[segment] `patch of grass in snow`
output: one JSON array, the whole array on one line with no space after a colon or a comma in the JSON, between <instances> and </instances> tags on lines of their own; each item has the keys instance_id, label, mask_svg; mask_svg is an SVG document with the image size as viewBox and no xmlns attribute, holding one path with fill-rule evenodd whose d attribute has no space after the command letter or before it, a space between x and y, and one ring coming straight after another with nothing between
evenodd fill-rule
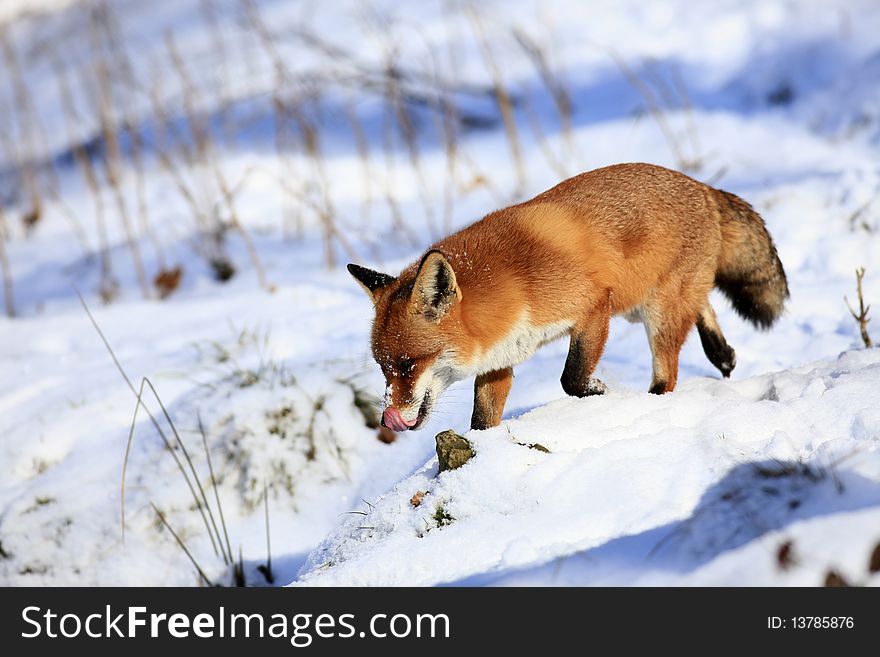
<instances>
[{"instance_id":1,"label":"patch of grass in snow","mask_svg":"<svg viewBox=\"0 0 880 657\"><path fill-rule=\"evenodd\" d=\"M233 411L229 413L215 426L218 434L214 442L224 458L226 475L231 474L237 479L239 492L246 509L253 510L261 502L264 483L294 499L297 493L297 481L317 475L325 481L349 477L349 446L334 423L334 410L339 402L338 395L333 392L321 393L313 396L300 386L296 385L279 392L260 390L276 400L271 407L263 411L258 421L254 421L254 414L245 400L241 405L233 401Z\"/></svg>"},{"instance_id":2,"label":"patch of grass in snow","mask_svg":"<svg viewBox=\"0 0 880 657\"><path fill-rule=\"evenodd\" d=\"M381 427L380 419L380 415L378 411L381 401L378 397L370 393L365 389L358 386L351 380L341 379L339 382L350 387L353 393L355 406L361 414L367 427L373 429L377 429Z\"/></svg>"},{"instance_id":3,"label":"patch of grass in snow","mask_svg":"<svg viewBox=\"0 0 880 657\"><path fill-rule=\"evenodd\" d=\"M754 471L758 477L768 479L776 479L788 477L802 477L811 482L817 482L823 480L826 475L824 470L812 465L801 463L776 461L769 463L757 463L753 465Z\"/></svg>"},{"instance_id":4,"label":"patch of grass in snow","mask_svg":"<svg viewBox=\"0 0 880 657\"><path fill-rule=\"evenodd\" d=\"M269 433L283 439L287 438L289 432L292 424L296 422L297 418L294 408L291 404L283 404L280 408L272 410L266 412L266 418L269 423L268 428Z\"/></svg>"},{"instance_id":5,"label":"patch of grass in snow","mask_svg":"<svg viewBox=\"0 0 880 657\"><path fill-rule=\"evenodd\" d=\"M552 452L545 446L536 442L524 442L519 440L511 431L509 425L505 427L510 438L514 443L520 446L535 450L540 452L548 454Z\"/></svg>"},{"instance_id":6,"label":"patch of grass in snow","mask_svg":"<svg viewBox=\"0 0 880 657\"><path fill-rule=\"evenodd\" d=\"M354 382L321 376L326 389L302 385L286 372L284 364L272 357L269 331L238 330L232 346L209 342L210 350L199 349L200 357L209 354L207 369L220 367L219 377L212 383L200 385L194 402L183 406L195 416L209 478L204 486L205 468L191 457L174 419L150 381L144 377L140 392L136 392L86 305L83 305L137 400L136 408L144 408L161 438L193 500L182 508L180 498L164 502L164 511L150 499L149 504L155 513L154 530L169 533L199 575L199 581L211 585L228 577L236 587L248 584L240 548L237 560L233 554L218 489L228 480L237 481L238 500L246 513L254 512L259 504L265 508L267 562L254 568L269 584L274 580L269 553L268 491L277 496L285 494L292 503L299 481L324 484L340 477L349 478L348 453L358 451L358 427L369 427L367 397ZM189 546L202 536L192 514L199 513L216 560L207 561ZM158 406L174 441L146 406L145 385ZM211 451L219 451L224 457L217 471L212 466ZM137 426L137 411L132 419L129 447ZM203 414L221 418L204 427ZM171 481L164 481L165 488L180 488ZM123 519L125 515L125 486L123 482ZM123 473L129 460L127 449ZM341 432L354 434L342 439Z\"/></svg>"},{"instance_id":7,"label":"patch of grass in snow","mask_svg":"<svg viewBox=\"0 0 880 657\"><path fill-rule=\"evenodd\" d=\"M47 461L43 459L34 459L33 464L34 476L41 474L48 470L52 464Z\"/></svg>"},{"instance_id":8,"label":"patch of grass in snow","mask_svg":"<svg viewBox=\"0 0 880 657\"><path fill-rule=\"evenodd\" d=\"M47 574L50 570L49 566L44 564L30 564L19 570L19 575L43 575Z\"/></svg>"},{"instance_id":9,"label":"patch of grass in snow","mask_svg":"<svg viewBox=\"0 0 880 657\"><path fill-rule=\"evenodd\" d=\"M36 511L40 508L54 503L57 501L56 498L49 496L37 496L34 501L34 504L27 508L23 513L24 514L32 513Z\"/></svg>"},{"instance_id":10,"label":"patch of grass in snow","mask_svg":"<svg viewBox=\"0 0 880 657\"><path fill-rule=\"evenodd\" d=\"M283 363L274 357L271 346L271 331L267 329L243 327L239 328L229 323L234 337L230 345L214 340L194 344L199 361L210 370L219 374L215 381L201 384L214 389L224 383L231 382L239 388L247 388L263 382L273 385L287 386L294 385L296 380Z\"/></svg>"},{"instance_id":11,"label":"patch of grass in snow","mask_svg":"<svg viewBox=\"0 0 880 657\"><path fill-rule=\"evenodd\" d=\"M319 388L310 380L302 385L284 363L273 356L271 332L258 328L233 328L232 339L224 343L213 341L197 346L200 358L208 372L219 374L216 379L202 385L211 391L208 397L199 400L198 405L209 420L211 441L223 458L219 479L221 483L229 477L236 481L240 497L247 510L254 510L261 502L263 484L292 500L296 497L298 481L317 476L326 482L349 477L349 442L345 426L339 427L339 417L358 416L367 428L379 430L378 400L372 397L352 379L337 379L322 376ZM212 421L211 416L214 409L222 411Z\"/></svg>"},{"instance_id":12,"label":"patch of grass in snow","mask_svg":"<svg viewBox=\"0 0 880 657\"><path fill-rule=\"evenodd\" d=\"M352 452L358 452L357 437L363 427L377 431L378 440L387 443L394 441L394 434L380 425L380 401L352 376L340 377L320 370L299 372L300 378L291 374L284 363L273 357L271 332L259 329L233 329L232 339L226 343L212 342L198 351L209 372L219 372L219 377L205 386L212 392L197 402L208 421L212 445L222 456L222 465L218 474L219 481L233 479L246 510L253 511L261 502L263 485L267 484L275 493L295 503L300 482L318 479L327 482L350 478ZM212 421L211 415L214 408L220 411Z\"/></svg>"},{"instance_id":13,"label":"patch of grass in snow","mask_svg":"<svg viewBox=\"0 0 880 657\"><path fill-rule=\"evenodd\" d=\"M337 382L350 388L352 392L354 404L360 413L367 428L377 430L377 439L386 444L393 443L396 439L396 434L390 429L381 425L381 416L382 400L367 389L357 384L355 380L350 377L338 379Z\"/></svg>"},{"instance_id":14,"label":"patch of grass in snow","mask_svg":"<svg viewBox=\"0 0 880 657\"><path fill-rule=\"evenodd\" d=\"M440 528L450 525L455 519L445 508L441 503L436 509L432 517L435 522L437 527Z\"/></svg>"}]
</instances>

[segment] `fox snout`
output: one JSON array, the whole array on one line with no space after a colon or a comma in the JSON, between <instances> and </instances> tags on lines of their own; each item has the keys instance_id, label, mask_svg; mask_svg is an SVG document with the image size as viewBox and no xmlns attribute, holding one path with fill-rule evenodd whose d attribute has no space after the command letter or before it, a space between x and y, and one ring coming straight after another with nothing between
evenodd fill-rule
<instances>
[{"instance_id":1,"label":"fox snout","mask_svg":"<svg viewBox=\"0 0 880 657\"><path fill-rule=\"evenodd\" d=\"M392 406L388 406L383 412L381 420L382 425L395 431L405 431L412 428L417 422L418 420L406 421L399 410Z\"/></svg>"}]
</instances>

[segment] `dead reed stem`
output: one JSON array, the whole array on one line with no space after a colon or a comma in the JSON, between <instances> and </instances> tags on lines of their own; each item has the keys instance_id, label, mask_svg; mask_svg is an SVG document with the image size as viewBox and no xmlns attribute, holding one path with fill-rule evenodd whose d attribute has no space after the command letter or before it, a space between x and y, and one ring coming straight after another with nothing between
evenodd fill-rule
<instances>
[{"instance_id":1,"label":"dead reed stem","mask_svg":"<svg viewBox=\"0 0 880 657\"><path fill-rule=\"evenodd\" d=\"M485 28L479 15L470 3L466 8L466 13L469 17L486 66L493 81L493 92L503 123L516 172L517 188L517 195L526 187L526 172L518 130L514 113L513 101L506 88L503 77L485 32Z\"/></svg>"},{"instance_id":2,"label":"dead reed stem","mask_svg":"<svg viewBox=\"0 0 880 657\"><path fill-rule=\"evenodd\" d=\"M163 513L154 503L150 502L151 506L164 527L170 532L178 545L188 558L197 571L199 575L210 588L216 586L207 576L184 542L171 526Z\"/></svg>"},{"instance_id":3,"label":"dead reed stem","mask_svg":"<svg viewBox=\"0 0 880 657\"><path fill-rule=\"evenodd\" d=\"M864 276L866 272L865 267L861 267L856 270L858 308L858 312L855 311L846 297L844 297L848 308L852 316L857 323L859 327L862 340L866 348L873 348L873 342L868 332L867 327L870 320L868 313L870 309L870 305L865 305L862 286Z\"/></svg>"},{"instance_id":4,"label":"dead reed stem","mask_svg":"<svg viewBox=\"0 0 880 657\"><path fill-rule=\"evenodd\" d=\"M17 168L21 175L23 190L29 206L24 212L22 221L26 229L30 230L42 217L43 210L36 164L36 130L34 122L38 119L30 100L30 96L18 58L15 47L6 29L2 28L0 32L0 47L6 67L10 76L14 93L14 104L16 123L18 128L21 147L14 150L13 154Z\"/></svg>"},{"instance_id":5,"label":"dead reed stem","mask_svg":"<svg viewBox=\"0 0 880 657\"><path fill-rule=\"evenodd\" d=\"M567 178L569 174L564 164L554 152L549 143L540 122L540 119L535 110L531 101L526 93L522 103L527 120L535 137L535 140L545 159L550 166L560 178Z\"/></svg>"},{"instance_id":6,"label":"dead reed stem","mask_svg":"<svg viewBox=\"0 0 880 657\"><path fill-rule=\"evenodd\" d=\"M229 224L241 237L262 288L272 291L275 287L269 283L261 260L249 233L241 223L235 201L235 196L223 170L213 152L213 146L209 126L198 108L201 95L176 47L173 35L169 32L166 36L166 44L172 64L178 75L182 86L185 111L195 150L194 154L199 165L211 171L216 185L220 192L220 198L225 204ZM218 239L223 235L222 225L217 233Z\"/></svg>"},{"instance_id":7,"label":"dead reed stem","mask_svg":"<svg viewBox=\"0 0 880 657\"><path fill-rule=\"evenodd\" d=\"M439 237L435 221L432 198L422 166L416 131L399 84L400 74L397 67L397 57L394 47L390 45L386 33L384 41L385 47L385 90L386 102L392 108L397 124L398 130L402 138L407 151L409 161L417 180L429 230L433 237Z\"/></svg>"},{"instance_id":8,"label":"dead reed stem","mask_svg":"<svg viewBox=\"0 0 880 657\"><path fill-rule=\"evenodd\" d=\"M559 76L554 72L545 49L541 46L521 28L515 27L513 31L514 38L532 63L554 103L565 145L569 153L569 157L574 163L579 159L574 142L572 123L573 103L569 93Z\"/></svg>"},{"instance_id":9,"label":"dead reed stem","mask_svg":"<svg viewBox=\"0 0 880 657\"><path fill-rule=\"evenodd\" d=\"M7 251L7 244L9 240L9 235L5 212L1 202L0 205L0 268L2 270L4 293L4 303L7 316L11 318L16 316L13 289L13 280L12 273Z\"/></svg>"},{"instance_id":10,"label":"dead reed stem","mask_svg":"<svg viewBox=\"0 0 880 657\"><path fill-rule=\"evenodd\" d=\"M125 81L125 92L117 95L120 114L120 121L116 132L123 131L128 135L131 164L134 173L137 216L140 233L146 236L152 244L161 277L167 266L163 248L151 225L146 196L146 184L143 159L144 143L131 100L135 92L144 93L139 85L126 46L120 42L121 29L113 6L106 0L102 0L100 25L103 30L105 42L109 52L112 69L108 66L115 79Z\"/></svg>"},{"instance_id":11,"label":"dead reed stem","mask_svg":"<svg viewBox=\"0 0 880 657\"><path fill-rule=\"evenodd\" d=\"M699 167L699 161L685 156L681 148L678 138L667 121L666 114L660 105L651 87L633 71L615 51L609 50L609 54L631 86L640 94L648 111L654 119L672 153L678 167L684 170L693 170Z\"/></svg>"},{"instance_id":12,"label":"dead reed stem","mask_svg":"<svg viewBox=\"0 0 880 657\"><path fill-rule=\"evenodd\" d=\"M93 202L98 239L98 253L100 277L99 292L104 303L111 302L118 292L118 283L113 275L108 233L106 224L105 207L97 172L80 130L82 122L72 96L67 67L62 64L60 59L55 58L54 67L59 86L59 93L66 125L68 139L71 144L74 160L81 172L85 183Z\"/></svg>"},{"instance_id":13,"label":"dead reed stem","mask_svg":"<svg viewBox=\"0 0 880 657\"><path fill-rule=\"evenodd\" d=\"M122 156L119 141L119 129L113 111L114 105L111 74L100 32L107 27L103 24L106 14L96 9L91 15L90 28L90 36L95 55L94 73L97 85L98 95L97 102L101 133L104 142L105 152L104 156L105 176L114 198L118 214L121 221L139 285L144 298L149 298L151 292L136 236L135 237L122 186Z\"/></svg>"},{"instance_id":14,"label":"dead reed stem","mask_svg":"<svg viewBox=\"0 0 880 657\"><path fill-rule=\"evenodd\" d=\"M285 97L285 91L292 83L287 65L281 56L263 20L258 7L252 0L241 0L247 27L255 34L257 41L272 63L275 80L272 92L273 122L276 157L278 158L281 179L285 183L281 186L282 196L282 228L286 233L292 226L295 238L302 238L304 231L304 223L300 200L305 193L304 177L299 171L291 154L295 151L295 141L292 137L290 126L293 121L288 117L288 101Z\"/></svg>"},{"instance_id":15,"label":"dead reed stem","mask_svg":"<svg viewBox=\"0 0 880 657\"><path fill-rule=\"evenodd\" d=\"M674 86L680 99L682 107L685 113L688 128L687 133L690 137L692 148L693 158L696 162L702 159L701 154L703 153L692 104L688 90L680 71L680 67L675 64L670 64L670 70Z\"/></svg>"},{"instance_id":16,"label":"dead reed stem","mask_svg":"<svg viewBox=\"0 0 880 657\"><path fill-rule=\"evenodd\" d=\"M372 184L372 165L368 139L358 115L354 99L349 92L344 107L346 117L351 129L361 166L364 194L362 205L362 213L368 220L373 201Z\"/></svg>"}]
</instances>

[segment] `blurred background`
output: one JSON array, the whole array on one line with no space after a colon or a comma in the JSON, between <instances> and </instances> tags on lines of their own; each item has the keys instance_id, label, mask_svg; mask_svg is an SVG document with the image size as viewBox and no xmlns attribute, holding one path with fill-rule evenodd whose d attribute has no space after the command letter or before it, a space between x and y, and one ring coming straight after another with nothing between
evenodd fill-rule
<instances>
[{"instance_id":1,"label":"blurred background","mask_svg":"<svg viewBox=\"0 0 880 657\"><path fill-rule=\"evenodd\" d=\"M376 410L383 383L368 354L369 304L343 269L351 261L395 273L437 239L495 209L530 197L575 173L617 162L652 161L743 196L764 215L789 275L793 301L778 330L757 335L718 301L725 332L739 353L741 378L830 357L864 342L843 298L857 303L855 268L864 266L863 298L880 300L880 42L880 5L860 0L679 1L443 0L421 2L332 0L0 0L0 268L4 318L0 323L0 484L0 570L6 583L201 583L167 531L173 526L215 579L240 560L237 577L266 583L265 517L272 500L281 550L274 567L289 582L318 542L354 504L381 494L431 456L433 429L466 428L470 391L454 387L428 430L403 441L376 431ZM617 323L600 374L610 385L642 390L648 383L650 359L642 329ZM167 455L183 454L156 397L150 397L151 421L138 406L76 298L79 290L133 382L150 375L197 463L188 471ZM557 381L566 347L557 343L521 370L528 387L516 387L507 408L514 415L561 396ZM218 482L236 538L224 537L202 494L190 496L181 476L184 470ZM708 376L713 372L692 339L683 353L682 378ZM119 509L122 458L129 459L129 508ZM122 551L120 524L125 512L134 528Z\"/></svg>"},{"instance_id":2,"label":"blurred background","mask_svg":"<svg viewBox=\"0 0 880 657\"><path fill-rule=\"evenodd\" d=\"M807 130L811 139L876 142L878 62L868 33L877 26L872 3L785 2L757 3L722 2L709 8L675 3L466 2L384 3L257 0L107 1L3 1L0 153L4 298L7 315L28 315L71 295L71 283L109 303L121 295L160 299L203 279L224 282L243 274L267 289L286 276L292 247L301 265L334 268L347 259L390 259L408 247L420 247L488 210L528 196L569 175L610 162L649 159L715 184L754 185L778 175L787 149L798 148L801 169L836 166L798 140L792 123ZM854 214L876 195L876 179L867 179L840 210ZM877 228L868 207L853 222ZM755 135L756 118L780 126Z\"/></svg>"}]
</instances>

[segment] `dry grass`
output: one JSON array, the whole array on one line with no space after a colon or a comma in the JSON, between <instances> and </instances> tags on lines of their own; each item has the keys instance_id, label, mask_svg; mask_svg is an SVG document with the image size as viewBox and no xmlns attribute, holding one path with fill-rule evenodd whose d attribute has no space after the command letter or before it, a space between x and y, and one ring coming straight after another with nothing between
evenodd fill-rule
<instances>
[{"instance_id":1,"label":"dry grass","mask_svg":"<svg viewBox=\"0 0 880 657\"><path fill-rule=\"evenodd\" d=\"M486 66L493 82L493 92L503 123L505 132L516 173L517 187L517 195L526 187L526 172L518 128L514 113L514 106L512 97L505 84L502 72L487 36L483 22L479 13L469 4L466 8L466 13L470 21Z\"/></svg>"},{"instance_id":2,"label":"dry grass","mask_svg":"<svg viewBox=\"0 0 880 657\"><path fill-rule=\"evenodd\" d=\"M100 181L85 139L80 130L82 122L73 99L67 67L62 64L56 53L54 65L58 82L63 114L67 125L68 138L72 145L72 153L74 160L81 172L86 186L93 201L95 222L98 237L99 279L99 295L105 303L111 302L118 294L119 285L113 271L106 220L106 210ZM84 84L84 80L79 81Z\"/></svg>"},{"instance_id":3,"label":"dry grass","mask_svg":"<svg viewBox=\"0 0 880 657\"><path fill-rule=\"evenodd\" d=\"M13 91L15 119L19 129L19 147L12 150L11 155L21 179L25 204L22 210L22 223L28 231L33 229L43 216L43 204L36 165L37 154L36 149L36 114L14 43L5 28L0 28L0 47L6 69L12 84Z\"/></svg>"},{"instance_id":4,"label":"dry grass","mask_svg":"<svg viewBox=\"0 0 880 657\"><path fill-rule=\"evenodd\" d=\"M134 439L139 411L143 409L162 441L166 451L172 458L188 490L202 521L216 557L222 559L224 565L230 572L231 582L238 587L247 585L240 549L238 561L234 557L208 445L207 435L199 416L198 420L199 432L210 479L215 506L210 502L201 478L190 453L165 405L151 381L144 376L137 391L119 361L112 347L90 311L83 297L78 295L82 306L128 388L135 397L135 410L133 414L122 467L120 494L121 514L121 529L123 544L125 539L126 518L125 501L126 477L131 447ZM151 500L150 505L160 523L172 536L198 573L201 582L209 586L215 585L180 535L172 526L164 512ZM269 584L274 581L271 564L268 495L268 489L264 483L263 494L266 526L267 564L258 569ZM159 408L164 426L147 405L145 395L148 391Z\"/></svg>"},{"instance_id":5,"label":"dry grass","mask_svg":"<svg viewBox=\"0 0 880 657\"><path fill-rule=\"evenodd\" d=\"M7 223L5 213L0 203L0 272L2 272L4 295L4 306L8 317L15 317L16 312L14 298L12 273L7 251L7 244L9 240Z\"/></svg>"},{"instance_id":6,"label":"dry grass","mask_svg":"<svg viewBox=\"0 0 880 657\"><path fill-rule=\"evenodd\" d=\"M549 167L562 178L576 160L570 94L551 61L548 44L519 27L512 31L509 45L489 37L485 18L471 5L450 4L449 31L464 27L481 56L487 72L486 83L460 80L456 45L437 46L427 30L413 28L424 44L423 57L404 59L397 41L397 26L371 6L364 9L364 37L373 38L381 55L375 63L363 60L359 50L335 43L332 35L316 34L305 22L283 27L269 24L255 0L200 0L196 18L205 25L209 66L196 65L189 53L182 53L172 32L166 35L164 52L153 52L149 76L133 57L114 4L96 0L70 15L71 29L81 31L90 44L91 58L80 64L64 56L63 44L50 44L37 55L52 67L69 150L92 206L86 227L66 204L27 81L31 60L22 60L10 32L0 30L0 58L13 92L11 136L1 143L21 182L14 209L5 207L7 219L17 215L28 230L34 229L47 211L65 215L84 252L98 264L100 297L109 304L120 292L120 267L130 268L142 295L164 298L176 288L185 269L168 258L167 246L187 224L198 254L209 264L218 280L227 280L237 272L227 242L231 234L238 236L263 288L273 290L258 249L245 224L247 212L238 199L249 187L250 170L233 173L223 166L225 151L235 148L253 118L237 110L238 97L232 93L236 57L253 57L268 64L273 81L266 99L273 118L276 167L268 167L281 195L281 233L300 240L316 229L322 240L324 261L330 269L338 265L341 257L356 258L352 237L372 230L376 221L387 217L396 236L416 247L453 229L459 198L482 190L499 206L512 197L467 148L466 130L501 127L508 142L515 178L514 196L525 191L527 180L521 120L530 130ZM341 217L336 198L346 184L327 157L328 126L339 117L328 115L328 107L346 121L360 165L363 192L357 217ZM512 56L531 62L541 86L531 92L546 93L556 110L562 140L556 149L535 112L536 99L517 100L509 88L503 64ZM187 209L182 224L157 230L152 214L162 205L151 197L150 168L154 161L173 185ZM429 235L421 235L404 209L403 176L412 176ZM363 98L378 102L379 132L371 136L362 116ZM443 174L435 177L428 167L426 143L439 143ZM6 230L3 246L4 277L13 279L8 256L16 247L12 231ZM292 44L308 49L317 61L302 66L284 50ZM129 258L113 255L118 233ZM210 73L208 81L195 76L203 69Z\"/></svg>"},{"instance_id":7,"label":"dry grass","mask_svg":"<svg viewBox=\"0 0 880 657\"><path fill-rule=\"evenodd\" d=\"M870 310L870 305L865 305L862 286L863 279L866 272L865 268L861 267L856 270L857 295L858 303L858 312L854 309L846 297L844 298L848 308L853 318L859 327L861 338L866 348L873 348L873 342L867 328L870 321L868 314Z\"/></svg>"},{"instance_id":8,"label":"dry grass","mask_svg":"<svg viewBox=\"0 0 880 657\"><path fill-rule=\"evenodd\" d=\"M541 45L522 28L516 27L513 31L514 38L533 64L539 77L553 102L557 113L563 138L568 154L570 162L579 162L580 158L575 145L572 126L573 104L570 93L561 77L550 63L546 45ZM566 167L561 167L564 176Z\"/></svg>"},{"instance_id":9,"label":"dry grass","mask_svg":"<svg viewBox=\"0 0 880 657\"><path fill-rule=\"evenodd\" d=\"M615 50L608 50L609 55L615 63L620 71L633 88L642 98L646 108L658 126L676 162L676 166L683 171L699 171L703 165L699 140L687 91L676 69L672 68L675 82L675 90L670 87L651 62L646 62L644 68L644 77L637 74ZM673 129L668 116L668 111L681 108L687 118L687 133L693 150L688 153L681 136Z\"/></svg>"},{"instance_id":10,"label":"dry grass","mask_svg":"<svg viewBox=\"0 0 880 657\"><path fill-rule=\"evenodd\" d=\"M106 23L106 14L100 10L100 5L91 13L90 30L90 38L95 55L94 60L94 74L97 90L96 111L99 118L100 130L105 152L103 160L105 171L105 179L110 189L115 202L118 216L122 224L138 283L144 298L150 298L150 289L138 241L135 237L123 187L125 171L120 144L120 125L116 116L116 105L109 59L103 44L108 30Z\"/></svg>"}]
</instances>

